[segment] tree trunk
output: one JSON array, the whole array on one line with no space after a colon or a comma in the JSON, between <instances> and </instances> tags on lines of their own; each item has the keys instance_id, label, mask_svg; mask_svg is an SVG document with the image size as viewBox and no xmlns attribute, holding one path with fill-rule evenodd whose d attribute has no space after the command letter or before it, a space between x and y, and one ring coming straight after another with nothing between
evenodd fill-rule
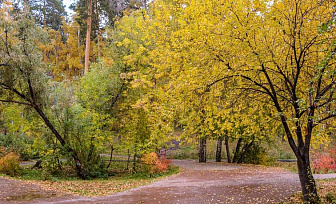
<instances>
[{"instance_id":1,"label":"tree trunk","mask_svg":"<svg viewBox=\"0 0 336 204\"><path fill-rule=\"evenodd\" d=\"M92 15L92 0L89 0L88 11L87 25L86 42L85 57L84 74L87 74L89 70L89 66L90 50L91 33Z\"/></svg>"},{"instance_id":2,"label":"tree trunk","mask_svg":"<svg viewBox=\"0 0 336 204\"><path fill-rule=\"evenodd\" d=\"M42 161L43 160L37 160L33 167L30 168L32 169L36 168L39 169L43 167L41 165Z\"/></svg>"},{"instance_id":3,"label":"tree trunk","mask_svg":"<svg viewBox=\"0 0 336 204\"><path fill-rule=\"evenodd\" d=\"M107 167L108 170L110 166L112 161L114 148L112 144L111 146L111 150L109 163Z\"/></svg>"},{"instance_id":4,"label":"tree trunk","mask_svg":"<svg viewBox=\"0 0 336 204\"><path fill-rule=\"evenodd\" d=\"M311 169L309 159L309 155L306 154L302 160L298 159L297 164L298 168L298 172L302 190L303 194L304 202L307 203L319 203L320 200L318 195L316 185Z\"/></svg>"},{"instance_id":5,"label":"tree trunk","mask_svg":"<svg viewBox=\"0 0 336 204\"><path fill-rule=\"evenodd\" d=\"M97 26L97 41L98 55L98 59L102 58L101 57L101 53L100 38L100 33L99 18L99 13L98 4L98 0L96 0L96 20L98 25Z\"/></svg>"},{"instance_id":6,"label":"tree trunk","mask_svg":"<svg viewBox=\"0 0 336 204\"><path fill-rule=\"evenodd\" d=\"M238 156L239 158L240 151L242 140L242 138L239 138L237 142L237 143L233 159L232 163L233 162L234 163L238 161Z\"/></svg>"},{"instance_id":7,"label":"tree trunk","mask_svg":"<svg viewBox=\"0 0 336 204\"><path fill-rule=\"evenodd\" d=\"M81 47L80 32L80 29L79 27L77 32L78 38L78 52L79 58L79 62L82 66L82 62Z\"/></svg>"},{"instance_id":8,"label":"tree trunk","mask_svg":"<svg viewBox=\"0 0 336 204\"><path fill-rule=\"evenodd\" d=\"M46 28L46 0L44 0L43 3L44 3L43 6L43 27Z\"/></svg>"},{"instance_id":9,"label":"tree trunk","mask_svg":"<svg viewBox=\"0 0 336 204\"><path fill-rule=\"evenodd\" d=\"M83 179L86 179L86 174L83 169L82 164L76 152L71 148L67 146L64 140L55 128L48 119L43 112L38 106L34 105L34 108L43 120L44 122L47 126L52 132L56 137L63 147L66 147L66 149L72 156L75 162L76 167L78 176Z\"/></svg>"},{"instance_id":10,"label":"tree trunk","mask_svg":"<svg viewBox=\"0 0 336 204\"><path fill-rule=\"evenodd\" d=\"M228 163L232 163L231 158L231 156L229 146L229 137L227 136L225 136L225 142L227 157L227 161Z\"/></svg>"},{"instance_id":11,"label":"tree trunk","mask_svg":"<svg viewBox=\"0 0 336 204\"><path fill-rule=\"evenodd\" d=\"M252 146L254 141L252 140L250 143L243 148L243 152L242 152L240 157L238 161L236 162L238 163L242 163L244 159L245 156Z\"/></svg>"},{"instance_id":12,"label":"tree trunk","mask_svg":"<svg viewBox=\"0 0 336 204\"><path fill-rule=\"evenodd\" d=\"M200 140L199 149L199 162L204 162L205 164L206 160L206 140L205 138L201 138Z\"/></svg>"},{"instance_id":13,"label":"tree trunk","mask_svg":"<svg viewBox=\"0 0 336 204\"><path fill-rule=\"evenodd\" d=\"M129 170L130 158L130 152L128 148L127 152L128 150L128 156L127 163L126 170Z\"/></svg>"},{"instance_id":14,"label":"tree trunk","mask_svg":"<svg viewBox=\"0 0 336 204\"><path fill-rule=\"evenodd\" d=\"M24 0L24 14L27 15L27 0Z\"/></svg>"},{"instance_id":15,"label":"tree trunk","mask_svg":"<svg viewBox=\"0 0 336 204\"><path fill-rule=\"evenodd\" d=\"M217 141L216 157L216 162L221 162L221 157L222 147L222 143L223 139L221 138L220 137Z\"/></svg>"},{"instance_id":16,"label":"tree trunk","mask_svg":"<svg viewBox=\"0 0 336 204\"><path fill-rule=\"evenodd\" d=\"M134 153L133 158L133 172L136 172L136 153Z\"/></svg>"}]
</instances>

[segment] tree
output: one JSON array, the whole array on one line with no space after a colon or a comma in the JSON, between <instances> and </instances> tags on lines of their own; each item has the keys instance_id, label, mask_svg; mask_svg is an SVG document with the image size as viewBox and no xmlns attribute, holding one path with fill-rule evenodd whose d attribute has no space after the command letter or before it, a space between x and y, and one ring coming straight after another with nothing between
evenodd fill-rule
<instances>
[{"instance_id":1,"label":"tree","mask_svg":"<svg viewBox=\"0 0 336 204\"><path fill-rule=\"evenodd\" d=\"M16 0L18 1L13 1L15 6L20 7L23 3L23 5L25 10L27 5L28 6L29 10L35 21L39 26L43 27L47 26L47 27L58 31L62 31L61 27L63 22L61 17L65 17L67 14L64 7L63 2L60 0L25 0L22 4L22 0Z\"/></svg>"},{"instance_id":2,"label":"tree","mask_svg":"<svg viewBox=\"0 0 336 204\"><path fill-rule=\"evenodd\" d=\"M14 103L28 106L35 110L43 121L63 147L70 153L74 160L78 175L85 180L86 174L83 169L81 162L77 154L66 142L49 119L43 110L47 102L45 94L46 94L45 84L47 84L47 77L43 63L41 61L41 52L37 46L40 43L46 41L46 34L41 29L37 27L35 23L27 18L18 16L16 20L9 20L1 19L0 29L2 33L0 45L1 49L0 53L1 59L0 64L1 68L0 77L1 94L2 98L0 101L6 103Z\"/></svg>"},{"instance_id":3,"label":"tree","mask_svg":"<svg viewBox=\"0 0 336 204\"><path fill-rule=\"evenodd\" d=\"M310 157L309 152L311 145L312 138L316 137L314 129L322 123L334 117L335 87L335 79L333 66L335 49L334 36L330 33L334 32L334 1L315 1L286 0L271 3L256 1L252 4L247 4L247 1L239 1L234 4L227 4L226 23L228 34L222 37L228 47L214 52L214 56L226 66L230 76L235 76L240 82L239 87L250 90L258 95L261 103L271 104L280 119L288 140L289 144L296 156L300 181L305 202L316 203L318 199L317 190L310 166Z\"/></svg>"},{"instance_id":4,"label":"tree","mask_svg":"<svg viewBox=\"0 0 336 204\"><path fill-rule=\"evenodd\" d=\"M205 121L208 106L212 107L213 101L208 99L207 94L212 90L211 95L220 93L223 87L233 85L237 88L250 92L256 105L261 106L266 105L272 109L272 117L281 123L289 144L296 156L302 190L306 202L317 202L318 196L314 179L311 171L309 154L312 138L318 137L316 128L336 116L334 112L335 106L335 79L334 64L335 60L334 25L334 1L324 0L308 1L298 0L270 1L251 1L247 0L231 1L179 1L156 1L152 4L148 14L143 17L147 23L148 37L155 47L150 53L153 68L146 76L155 78L157 88L162 90L161 98L172 99L169 107L178 110L182 110L187 106L187 113L191 116L192 111L196 112L189 124ZM250 117L249 111L244 117ZM232 83L226 83L230 78Z\"/></svg>"},{"instance_id":5,"label":"tree","mask_svg":"<svg viewBox=\"0 0 336 204\"><path fill-rule=\"evenodd\" d=\"M86 29L87 27L86 36L86 43L85 52L84 69L84 74L87 74L89 70L89 63L90 53L91 33L92 15L92 7L93 1L91 0L89 0L88 4L88 8L87 13L88 11L87 18L87 22Z\"/></svg>"}]
</instances>

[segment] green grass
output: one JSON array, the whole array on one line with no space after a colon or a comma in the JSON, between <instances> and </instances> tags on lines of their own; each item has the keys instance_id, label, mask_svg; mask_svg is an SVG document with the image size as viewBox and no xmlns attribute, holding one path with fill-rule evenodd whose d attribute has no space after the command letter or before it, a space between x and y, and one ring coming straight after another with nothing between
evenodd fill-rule
<instances>
[{"instance_id":1,"label":"green grass","mask_svg":"<svg viewBox=\"0 0 336 204\"><path fill-rule=\"evenodd\" d=\"M279 162L275 161L275 162L270 165L270 166L283 168L288 170L294 173L298 173L297 164L296 162Z\"/></svg>"}]
</instances>

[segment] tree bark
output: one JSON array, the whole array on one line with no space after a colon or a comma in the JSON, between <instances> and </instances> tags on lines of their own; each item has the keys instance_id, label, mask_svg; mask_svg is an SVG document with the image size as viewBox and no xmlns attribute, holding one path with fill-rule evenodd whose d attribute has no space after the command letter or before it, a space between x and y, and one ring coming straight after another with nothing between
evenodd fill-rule
<instances>
[{"instance_id":1,"label":"tree bark","mask_svg":"<svg viewBox=\"0 0 336 204\"><path fill-rule=\"evenodd\" d=\"M37 160L33 167L30 168L32 169L37 168L38 169L43 168L41 166L42 160Z\"/></svg>"},{"instance_id":2,"label":"tree bark","mask_svg":"<svg viewBox=\"0 0 336 204\"><path fill-rule=\"evenodd\" d=\"M78 40L78 52L79 58L79 62L82 66L82 62L81 47L80 32L80 29L79 27L77 32Z\"/></svg>"},{"instance_id":3,"label":"tree bark","mask_svg":"<svg viewBox=\"0 0 336 204\"><path fill-rule=\"evenodd\" d=\"M297 164L298 168L298 172L302 190L304 199L303 200L308 203L319 203L320 200L318 195L315 181L313 177L309 162L309 158L304 158L302 162L298 160Z\"/></svg>"},{"instance_id":4,"label":"tree bark","mask_svg":"<svg viewBox=\"0 0 336 204\"><path fill-rule=\"evenodd\" d=\"M242 152L238 161L236 162L238 163L242 163L244 159L245 156L252 146L254 141L253 140L243 148L243 152Z\"/></svg>"},{"instance_id":5,"label":"tree bark","mask_svg":"<svg viewBox=\"0 0 336 204\"><path fill-rule=\"evenodd\" d=\"M136 153L134 153L133 158L133 172L136 172Z\"/></svg>"},{"instance_id":6,"label":"tree bark","mask_svg":"<svg viewBox=\"0 0 336 204\"><path fill-rule=\"evenodd\" d=\"M88 9L87 27L86 40L85 58L84 70L84 74L87 74L89 72L89 68L90 48L91 34L92 16L92 0L89 0Z\"/></svg>"},{"instance_id":7,"label":"tree bark","mask_svg":"<svg viewBox=\"0 0 336 204\"><path fill-rule=\"evenodd\" d=\"M231 155L229 147L229 137L227 136L225 136L225 142L227 157L227 161L228 163L232 163L231 159Z\"/></svg>"},{"instance_id":8,"label":"tree bark","mask_svg":"<svg viewBox=\"0 0 336 204\"><path fill-rule=\"evenodd\" d=\"M98 0L96 0L96 18L98 26L97 27L97 41L98 55L98 59L102 58L101 57L101 53L100 38L100 33L99 18L99 13L98 4Z\"/></svg>"},{"instance_id":9,"label":"tree bark","mask_svg":"<svg viewBox=\"0 0 336 204\"><path fill-rule=\"evenodd\" d=\"M27 15L27 0L24 0L24 14Z\"/></svg>"},{"instance_id":10,"label":"tree bark","mask_svg":"<svg viewBox=\"0 0 336 204\"><path fill-rule=\"evenodd\" d=\"M44 3L43 6L43 27L46 28L46 0L44 0L43 3Z\"/></svg>"},{"instance_id":11,"label":"tree bark","mask_svg":"<svg viewBox=\"0 0 336 204\"><path fill-rule=\"evenodd\" d=\"M128 151L127 155L128 153L127 163L126 170L129 170L130 158L130 152L128 148L127 153Z\"/></svg>"},{"instance_id":12,"label":"tree bark","mask_svg":"<svg viewBox=\"0 0 336 204\"><path fill-rule=\"evenodd\" d=\"M237 143L233 159L232 163L233 162L234 163L238 161L238 156L239 158L240 151L242 140L242 138L239 138L237 142Z\"/></svg>"},{"instance_id":13,"label":"tree bark","mask_svg":"<svg viewBox=\"0 0 336 204\"><path fill-rule=\"evenodd\" d=\"M204 163L206 162L206 140L205 138L201 138L200 140L199 147L199 162Z\"/></svg>"},{"instance_id":14,"label":"tree bark","mask_svg":"<svg viewBox=\"0 0 336 204\"><path fill-rule=\"evenodd\" d=\"M108 170L110 166L112 161L114 148L112 143L111 148L111 150L109 163L107 167Z\"/></svg>"},{"instance_id":15,"label":"tree bark","mask_svg":"<svg viewBox=\"0 0 336 204\"><path fill-rule=\"evenodd\" d=\"M71 148L65 145L67 144L49 120L45 115L41 109L36 105L33 105L34 108L40 116L44 122L47 126L52 132L56 137L63 147L66 147L66 149L72 156L75 162L76 167L78 176L83 179L86 179L87 177L87 176L83 169L82 164L76 152Z\"/></svg>"},{"instance_id":16,"label":"tree bark","mask_svg":"<svg viewBox=\"0 0 336 204\"><path fill-rule=\"evenodd\" d=\"M216 157L216 162L221 162L221 157L222 147L222 143L223 139L221 138L220 137L217 141Z\"/></svg>"}]
</instances>

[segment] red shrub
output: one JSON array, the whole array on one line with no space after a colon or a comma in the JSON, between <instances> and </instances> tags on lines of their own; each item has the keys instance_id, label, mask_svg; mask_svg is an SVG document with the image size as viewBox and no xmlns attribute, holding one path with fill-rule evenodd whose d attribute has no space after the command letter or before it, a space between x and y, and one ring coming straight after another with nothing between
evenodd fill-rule
<instances>
[{"instance_id":1,"label":"red shrub","mask_svg":"<svg viewBox=\"0 0 336 204\"><path fill-rule=\"evenodd\" d=\"M336 148L334 148L324 153L318 153L313 155L312 166L313 171L316 173L325 173L336 172Z\"/></svg>"},{"instance_id":2,"label":"red shrub","mask_svg":"<svg viewBox=\"0 0 336 204\"><path fill-rule=\"evenodd\" d=\"M152 153L146 154L144 155L142 159L142 160L145 164L150 165L150 169L149 171L151 174L156 173L165 173L168 168L170 163L171 163L171 160L169 160L164 157L159 158L157 154L154 152L150 152Z\"/></svg>"}]
</instances>

